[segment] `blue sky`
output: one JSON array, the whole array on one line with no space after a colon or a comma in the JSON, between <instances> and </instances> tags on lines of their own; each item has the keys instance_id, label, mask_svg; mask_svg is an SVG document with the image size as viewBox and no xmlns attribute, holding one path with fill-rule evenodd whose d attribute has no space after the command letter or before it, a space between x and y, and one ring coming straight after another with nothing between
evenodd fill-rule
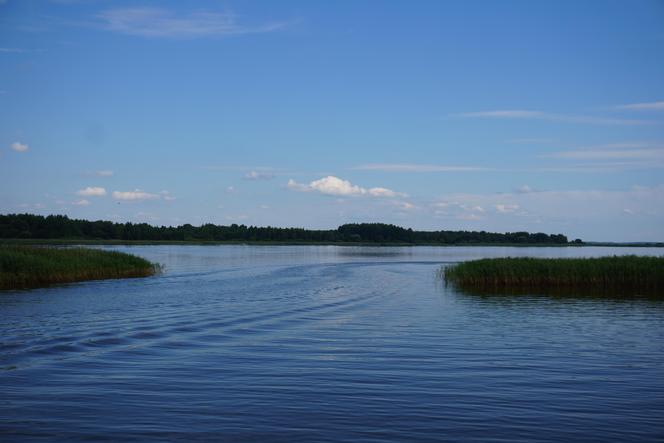
<instances>
[{"instance_id":1,"label":"blue sky","mask_svg":"<svg viewBox=\"0 0 664 443\"><path fill-rule=\"evenodd\" d=\"M160 225L215 223L331 228L347 222L381 221L419 229L460 229L560 233L589 240L664 241L664 1L448 2L319 2L218 1L196 2L73 0L44 1L4 0L0 8L0 212L58 213L80 218L147 222Z\"/></svg>"}]
</instances>

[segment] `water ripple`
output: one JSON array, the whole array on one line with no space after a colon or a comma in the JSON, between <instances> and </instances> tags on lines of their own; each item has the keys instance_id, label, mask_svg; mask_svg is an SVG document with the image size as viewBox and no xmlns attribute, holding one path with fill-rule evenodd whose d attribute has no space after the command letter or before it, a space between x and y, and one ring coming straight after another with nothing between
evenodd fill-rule
<instances>
[{"instance_id":1,"label":"water ripple","mask_svg":"<svg viewBox=\"0 0 664 443\"><path fill-rule=\"evenodd\" d=\"M36 440L211 441L487 441L660 441L664 408L664 303L648 300L629 301L525 296L482 297L459 294L439 284L435 277L439 265L482 253L482 248L343 249L327 247L154 247L128 248L153 260L166 261L167 274L152 279L91 282L26 292L4 293L0 299L0 439L10 441ZM540 248L528 252L542 255L569 254L569 250ZM484 254L519 252L488 248Z\"/></svg>"}]
</instances>

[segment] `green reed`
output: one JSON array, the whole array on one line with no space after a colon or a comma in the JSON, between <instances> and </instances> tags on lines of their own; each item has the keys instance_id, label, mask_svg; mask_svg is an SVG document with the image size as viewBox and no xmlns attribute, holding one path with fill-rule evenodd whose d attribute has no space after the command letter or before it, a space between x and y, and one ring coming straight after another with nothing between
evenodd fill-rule
<instances>
[{"instance_id":1,"label":"green reed","mask_svg":"<svg viewBox=\"0 0 664 443\"><path fill-rule=\"evenodd\" d=\"M88 280L144 277L152 275L159 271L160 267L140 257L120 252L83 248L68 248L13 246L0 245L0 289L14 289L29 288Z\"/></svg>"},{"instance_id":2,"label":"green reed","mask_svg":"<svg viewBox=\"0 0 664 443\"><path fill-rule=\"evenodd\" d=\"M581 289L598 289L640 291L664 291L664 257L649 257L628 255L594 258L503 258L483 259L465 262L440 269L445 281L462 289L477 290L493 290L498 291L511 290L520 291L524 290Z\"/></svg>"}]
</instances>

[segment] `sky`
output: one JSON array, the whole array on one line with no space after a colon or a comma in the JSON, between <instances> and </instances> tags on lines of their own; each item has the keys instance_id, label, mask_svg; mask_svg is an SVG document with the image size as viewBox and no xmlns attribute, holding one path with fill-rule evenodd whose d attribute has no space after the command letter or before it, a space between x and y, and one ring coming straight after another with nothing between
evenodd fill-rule
<instances>
[{"instance_id":1,"label":"sky","mask_svg":"<svg viewBox=\"0 0 664 443\"><path fill-rule=\"evenodd\" d=\"M473 230L559 233L589 241L664 241L664 1L338 1L210 1L0 0L0 213L64 214L76 218L169 225L214 223L325 229L352 222L384 222L424 230Z\"/></svg>"}]
</instances>

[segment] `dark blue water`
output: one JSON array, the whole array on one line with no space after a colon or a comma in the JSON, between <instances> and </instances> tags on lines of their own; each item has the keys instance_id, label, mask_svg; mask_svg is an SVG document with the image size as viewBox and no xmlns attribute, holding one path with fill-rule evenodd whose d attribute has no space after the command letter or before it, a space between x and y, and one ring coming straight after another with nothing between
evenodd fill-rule
<instances>
[{"instance_id":1,"label":"dark blue water","mask_svg":"<svg viewBox=\"0 0 664 443\"><path fill-rule=\"evenodd\" d=\"M28 291L0 293L0 441L74 441L342 441L365 442L404 441L543 441L664 442L664 302L644 299L513 296L481 297L459 293L442 285L435 275L442 264L484 256L528 255L545 256L600 255L635 252L662 255L662 249L544 248L378 248L227 246L148 246L119 248L167 265L165 274L154 278L92 282Z\"/></svg>"}]
</instances>

